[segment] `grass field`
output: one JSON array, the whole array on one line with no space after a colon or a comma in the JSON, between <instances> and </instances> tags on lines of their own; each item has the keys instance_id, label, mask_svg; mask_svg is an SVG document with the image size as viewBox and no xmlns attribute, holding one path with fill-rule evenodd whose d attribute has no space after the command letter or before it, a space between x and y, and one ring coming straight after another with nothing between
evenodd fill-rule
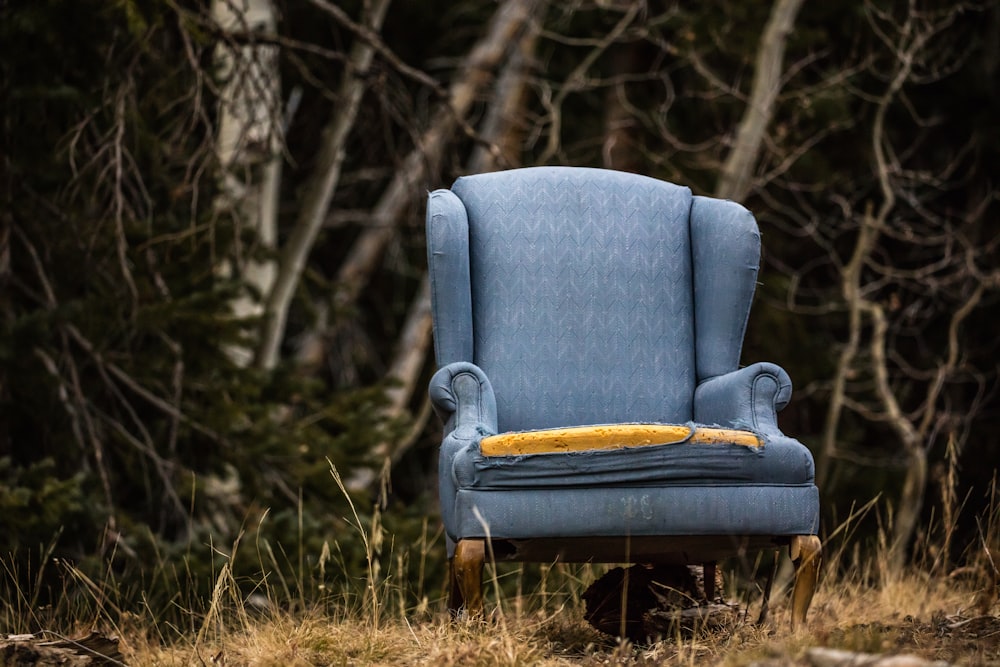
<instances>
[{"instance_id":1,"label":"grass field","mask_svg":"<svg viewBox=\"0 0 1000 667\"><path fill-rule=\"evenodd\" d=\"M793 633L789 627L787 606L779 595L770 623L759 627L752 622L756 611L724 628L665 638L647 645L633 645L596 632L582 618L582 609L573 601L527 612L538 600L504 599L484 621L450 622L443 612L417 615L384 614L378 623L367 613L282 612L248 613L247 609L224 604L200 635L164 644L142 626L107 628L121 637L122 654L130 665L226 664L235 665L812 665L810 649L827 646L853 652L888 655L904 654L968 665L1000 663L1000 622L994 600L984 598L989 593L967 581L912 572L867 585L850 578L826 578L815 599L808 626ZM575 577L567 576L568 585L575 585Z\"/></svg>"},{"instance_id":2,"label":"grass field","mask_svg":"<svg viewBox=\"0 0 1000 667\"><path fill-rule=\"evenodd\" d=\"M994 577L988 569L964 568L951 573L932 574L915 568L898 574L885 569L886 559L872 558L866 566L845 566L834 553L828 562L806 626L794 632L789 627L787 590L774 590L770 620L762 626L755 623L761 601L755 595L743 596L744 614L720 628L674 634L640 646L599 633L583 621L582 589L603 568L595 566L555 566L546 568L545 588L510 596L496 593L502 587L486 584L492 591L487 619L451 621L439 599L407 608L401 604L388 577L375 586L360 572L355 591L292 610L269 605L266 584L251 595L224 572L220 574L213 598L204 602L190 630L168 626L141 612L127 612L109 603L94 617L63 620L63 626L45 629L63 636L84 636L94 631L118 639L122 663L132 665L808 665L921 665L925 662L898 662L901 655L959 665L1000 664L1000 619ZM823 647L851 651L849 661L829 662L843 656L815 651ZM897 662L864 663L862 653L896 657ZM518 571L507 568L502 577L518 577ZM988 568L989 559L979 559L984 568Z\"/></svg>"},{"instance_id":3,"label":"grass field","mask_svg":"<svg viewBox=\"0 0 1000 667\"><path fill-rule=\"evenodd\" d=\"M283 580L258 544L262 578L237 580L225 565L215 576L213 593L201 600L184 590L186 580L166 563L157 564L151 578L169 582L170 596L153 606L143 590L117 584L112 576L96 582L69 566L62 566L63 590L56 605L39 607L34 591L11 587L11 581L25 579L7 565L0 573L0 627L11 633L33 632L39 640L97 634L118 639L119 664L150 665L761 665L916 667L933 664L1000 665L1000 605L997 598L997 511L991 511L981 525L980 540L965 551L961 567L945 563L942 544L918 546L917 565L897 568L884 541L863 550L847 524L835 531L825 548L823 574L806 626L790 629L787 578L778 577L767 623L756 624L761 604L762 564L745 564L727 569L727 597L740 604L740 612L718 627L672 632L646 644L634 644L598 632L584 621L583 591L609 566L566 564L486 567L487 614L480 620L452 620L446 611L439 581L406 579L400 567L402 552L413 554L423 578L424 559L438 552L422 544L403 550L384 529L377 513L364 525L356 512L351 518L368 557L350 566L340 562L342 584L328 587L312 572L300 571L295 581ZM335 566L325 547L318 559L302 559L320 571ZM935 531L947 546L951 533ZM7 664L0 649L0 666Z\"/></svg>"}]
</instances>

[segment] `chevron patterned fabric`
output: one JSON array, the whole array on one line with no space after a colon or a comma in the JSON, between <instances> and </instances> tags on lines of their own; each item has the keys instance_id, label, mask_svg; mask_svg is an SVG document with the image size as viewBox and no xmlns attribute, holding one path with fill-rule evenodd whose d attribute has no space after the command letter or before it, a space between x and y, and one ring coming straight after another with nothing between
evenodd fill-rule
<instances>
[{"instance_id":1,"label":"chevron patterned fabric","mask_svg":"<svg viewBox=\"0 0 1000 667\"><path fill-rule=\"evenodd\" d=\"M468 216L475 363L488 374L496 392L500 431L576 425L644 421L681 423L691 420L695 375L693 294L689 218L692 198L689 189L645 177L601 170L548 167L508 171L460 178L451 189L464 203Z\"/></svg>"}]
</instances>

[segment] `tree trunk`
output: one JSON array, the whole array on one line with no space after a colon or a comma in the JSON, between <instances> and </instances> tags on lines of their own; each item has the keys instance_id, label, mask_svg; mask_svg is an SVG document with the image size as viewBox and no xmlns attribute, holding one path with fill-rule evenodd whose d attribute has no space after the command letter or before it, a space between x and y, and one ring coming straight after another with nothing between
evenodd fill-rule
<instances>
[{"instance_id":1,"label":"tree trunk","mask_svg":"<svg viewBox=\"0 0 1000 667\"><path fill-rule=\"evenodd\" d=\"M236 298L231 305L233 315L240 319L259 316L263 311L260 300L268 294L275 279L276 269L273 259L258 260L252 255L272 253L277 239L278 192L281 180L281 148L280 79L278 69L278 51L277 46L251 43L238 45L225 39L216 47L214 59L220 82L218 122L216 146L220 172L220 192L215 201L216 212L232 216L236 224L236 258L219 268L222 274L237 274L254 293ZM271 0L247 0L243 2L228 0L212 0L212 17L223 35L273 35L276 31L276 15ZM253 351L235 344L224 350L233 361L242 366L250 364ZM240 229L253 229L259 248L242 249L239 244Z\"/></svg>"},{"instance_id":2,"label":"tree trunk","mask_svg":"<svg viewBox=\"0 0 1000 667\"><path fill-rule=\"evenodd\" d=\"M864 321L862 287L862 269L876 246L879 235L879 231L872 217L872 208L869 204L860 224L851 258L841 271L841 290L848 314L848 339L840 352L828 403L820 449L816 458L816 483L822 489L830 479L837 448L837 439L841 417L847 397L847 379L854 371L854 363L859 351Z\"/></svg>"},{"instance_id":3,"label":"tree trunk","mask_svg":"<svg viewBox=\"0 0 1000 667\"><path fill-rule=\"evenodd\" d=\"M745 198L751 186L753 171L758 159L765 132L774 114L774 107L781 84L783 57L787 38L803 0L775 0L761 39L756 60L750 98L737 131L735 141L723 165L714 196L740 201Z\"/></svg>"},{"instance_id":4,"label":"tree trunk","mask_svg":"<svg viewBox=\"0 0 1000 667\"><path fill-rule=\"evenodd\" d=\"M937 394L936 382L930 385L924 409L924 418L918 428L910 414L904 412L890 378L888 342L890 325L883 304L866 297L861 272L874 251L877 239L886 228L897 201L896 185L892 176L898 167L885 131L888 110L912 75L914 64L934 32L933 28L922 31L913 31L915 16L911 14L900 30L899 54L894 71L876 105L871 135L871 146L874 159L874 172L882 197L877 209L869 202L861 221L852 259L841 271L843 295L850 314L850 339L840 359L827 418L822 448L817 463L817 479L820 484L827 482L836 448L836 438L841 412L846 402L846 379L852 371L851 363L858 351L863 320L866 315L871 325L868 346L876 400L879 407L878 417L890 425L909 461L902 493L896 505L890 556L893 566L900 569L905 561L906 549L914 533L920 515L927 472L926 441L936 408ZM964 307L952 315L949 358L939 369L939 377L944 377L957 361L957 327L969 312ZM978 301L977 295L966 304L970 310Z\"/></svg>"}]
</instances>

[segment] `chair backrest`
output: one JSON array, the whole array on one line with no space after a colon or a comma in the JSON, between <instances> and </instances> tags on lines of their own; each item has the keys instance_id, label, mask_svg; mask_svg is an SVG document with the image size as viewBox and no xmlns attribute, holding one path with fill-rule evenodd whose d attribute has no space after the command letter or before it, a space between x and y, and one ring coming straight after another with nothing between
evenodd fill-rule
<instances>
[{"instance_id":1,"label":"chair backrest","mask_svg":"<svg viewBox=\"0 0 1000 667\"><path fill-rule=\"evenodd\" d=\"M759 239L753 218L739 205L690 195L690 189L643 176L599 169L538 167L459 178L450 190L432 193L428 209L428 248L434 307L436 350L439 364L470 360L486 371L496 393L499 429L503 431L621 422L685 422L691 420L694 388L700 379L736 369L759 258ZM693 229L693 216L711 219L702 231ZM734 290L739 293L718 298L714 291ZM698 323L703 316L721 321ZM697 272L697 262L712 263Z\"/></svg>"}]
</instances>

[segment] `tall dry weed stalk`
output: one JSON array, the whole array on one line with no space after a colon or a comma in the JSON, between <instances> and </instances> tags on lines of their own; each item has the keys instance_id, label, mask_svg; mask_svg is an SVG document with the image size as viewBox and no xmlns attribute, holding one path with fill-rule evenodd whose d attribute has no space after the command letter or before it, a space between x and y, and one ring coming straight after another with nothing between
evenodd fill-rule
<instances>
[{"instance_id":1,"label":"tall dry weed stalk","mask_svg":"<svg viewBox=\"0 0 1000 667\"><path fill-rule=\"evenodd\" d=\"M957 494L959 458L958 446L954 434L950 434L947 442L946 461L946 468L939 481L942 511L942 526L943 532L939 555L932 569L939 574L945 574L951 565L951 558L953 539L960 510Z\"/></svg>"},{"instance_id":2,"label":"tall dry weed stalk","mask_svg":"<svg viewBox=\"0 0 1000 667\"><path fill-rule=\"evenodd\" d=\"M377 503L373 511L371 531L366 530L359 516L354 504L336 467L331 460L327 459L332 477L349 504L354 520L352 525L362 539L365 555L367 574L367 589L370 596L369 600L371 606L368 613L372 635L376 634L379 629L380 603L378 578L380 569L380 564L376 556L380 552L384 537L381 521L379 507Z\"/></svg>"}]
</instances>

